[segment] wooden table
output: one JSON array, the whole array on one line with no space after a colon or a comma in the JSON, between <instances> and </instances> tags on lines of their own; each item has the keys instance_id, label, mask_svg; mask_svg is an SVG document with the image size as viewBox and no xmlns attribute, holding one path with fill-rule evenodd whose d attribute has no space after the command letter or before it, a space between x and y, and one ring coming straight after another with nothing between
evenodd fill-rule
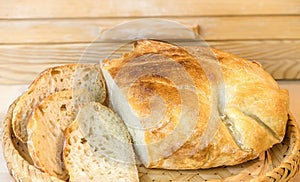
<instances>
[{"instance_id":1,"label":"wooden table","mask_svg":"<svg viewBox=\"0 0 300 182\"><path fill-rule=\"evenodd\" d=\"M247 0L243 1L237 0L217 0L213 1L205 0L191 0L185 1L175 0L153 0L149 1L135 0L120 1L116 0L92 0L78 1L62 0L58 1L46 0L41 1L33 0L11 0L0 3L0 110L0 119L2 119L10 103L25 90L26 86L44 69L48 67L61 64L78 62L85 49L98 37L104 32L118 24L141 18L164 18L179 22L201 37L211 46L234 53L245 58L261 62L264 67L275 79L288 81L279 81L280 85L290 91L291 101L291 109L297 120L300 121L300 0ZM3 159L0 158L0 181L10 181ZM89 60L97 60L101 53L97 48L85 54ZM299 174L293 181L300 181Z\"/></svg>"}]
</instances>

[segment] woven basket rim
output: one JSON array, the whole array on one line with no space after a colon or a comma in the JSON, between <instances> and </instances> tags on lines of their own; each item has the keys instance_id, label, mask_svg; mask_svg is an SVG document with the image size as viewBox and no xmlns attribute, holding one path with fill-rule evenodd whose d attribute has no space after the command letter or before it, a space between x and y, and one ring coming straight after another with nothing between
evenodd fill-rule
<instances>
[{"instance_id":1,"label":"woven basket rim","mask_svg":"<svg viewBox=\"0 0 300 182\"><path fill-rule=\"evenodd\" d=\"M17 98L10 106L6 115L6 116L2 122L2 135L1 137L2 141L2 145L5 161L10 174L14 179L16 181L33 181L37 180L48 181L62 181L39 170L39 169L32 165L21 156L19 151L15 147L12 140L13 135L11 127L11 119L13 110L19 98ZM293 137L294 141L290 147L292 147L291 151L277 167L266 173L259 176L259 177L250 181L288 181L296 175L299 170L300 156L300 135L298 127L294 117L290 112L289 114L289 121L287 127L289 130L289 137Z\"/></svg>"}]
</instances>

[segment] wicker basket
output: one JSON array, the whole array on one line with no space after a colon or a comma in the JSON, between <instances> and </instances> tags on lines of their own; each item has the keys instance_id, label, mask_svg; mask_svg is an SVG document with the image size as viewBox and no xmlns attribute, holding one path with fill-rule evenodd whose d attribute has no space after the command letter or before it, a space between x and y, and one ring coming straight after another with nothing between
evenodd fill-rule
<instances>
[{"instance_id":1,"label":"wicker basket","mask_svg":"<svg viewBox=\"0 0 300 182\"><path fill-rule=\"evenodd\" d=\"M286 135L283 142L274 146L266 152L262 153L257 159L238 165L229 167L224 167L202 170L179 171L165 170L147 169L142 166L138 166L140 181L222 181L288 181L299 171L300 146L299 133L296 122L290 113L289 117ZM12 112L17 101L17 99L10 107L3 123L2 143L3 147L4 156L6 160L9 171L12 177L17 181L27 182L34 181L62 181L53 177L52 177L45 173L44 173L32 165L32 161L27 151L26 145L17 140L12 132L11 123Z\"/></svg>"}]
</instances>

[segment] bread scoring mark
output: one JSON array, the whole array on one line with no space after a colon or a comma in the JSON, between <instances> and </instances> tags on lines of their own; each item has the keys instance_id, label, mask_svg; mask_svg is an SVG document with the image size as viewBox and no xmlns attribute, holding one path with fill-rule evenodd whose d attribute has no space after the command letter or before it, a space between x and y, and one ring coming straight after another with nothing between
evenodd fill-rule
<instances>
[{"instance_id":1,"label":"bread scoring mark","mask_svg":"<svg viewBox=\"0 0 300 182\"><path fill-rule=\"evenodd\" d=\"M280 141L280 137L267 125L256 115L252 113L250 113L246 111L242 111L242 113L249 117L253 119L261 126L271 135L277 140Z\"/></svg>"},{"instance_id":2,"label":"bread scoring mark","mask_svg":"<svg viewBox=\"0 0 300 182\"><path fill-rule=\"evenodd\" d=\"M237 130L234 125L234 124L229 117L225 114L221 117L222 122L225 124L225 125L233 139L233 140L240 149L246 151L252 151L250 150L244 145L240 139L241 138L241 133L237 131Z\"/></svg>"}]
</instances>

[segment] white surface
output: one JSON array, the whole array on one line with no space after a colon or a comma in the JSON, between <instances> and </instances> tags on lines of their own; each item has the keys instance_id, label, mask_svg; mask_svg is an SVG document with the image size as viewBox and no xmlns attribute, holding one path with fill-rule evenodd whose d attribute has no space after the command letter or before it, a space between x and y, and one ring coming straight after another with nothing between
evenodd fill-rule
<instances>
[{"instance_id":1,"label":"white surface","mask_svg":"<svg viewBox=\"0 0 300 182\"><path fill-rule=\"evenodd\" d=\"M0 121L2 121L9 106L21 93L25 91L27 86L25 85L0 85ZM300 123L300 81L280 81L279 83L281 87L282 88L287 89L289 90L290 98L290 107L291 111L295 117L298 122L299 125ZM8 172L4 158L3 159L2 147L0 147L0 182L4 181L7 182L13 182L13 181ZM294 182L300 181L300 174L299 174L291 181Z\"/></svg>"},{"instance_id":2,"label":"white surface","mask_svg":"<svg viewBox=\"0 0 300 182\"><path fill-rule=\"evenodd\" d=\"M22 92L26 90L27 86L25 85L12 85L14 86L8 85L0 85L0 121L2 121L3 120L9 106ZM5 161L3 155L2 148L2 144L0 147L0 154L1 152L0 159L0 181L4 181L11 182L13 181L8 172Z\"/></svg>"},{"instance_id":3,"label":"white surface","mask_svg":"<svg viewBox=\"0 0 300 182\"><path fill-rule=\"evenodd\" d=\"M27 86L25 85L12 85L14 86L8 85L0 85L0 121L2 121L3 120L9 106L22 92L26 90ZM8 172L5 161L3 155L2 148L2 144L0 147L0 181L10 182L14 182L13 181Z\"/></svg>"}]
</instances>

